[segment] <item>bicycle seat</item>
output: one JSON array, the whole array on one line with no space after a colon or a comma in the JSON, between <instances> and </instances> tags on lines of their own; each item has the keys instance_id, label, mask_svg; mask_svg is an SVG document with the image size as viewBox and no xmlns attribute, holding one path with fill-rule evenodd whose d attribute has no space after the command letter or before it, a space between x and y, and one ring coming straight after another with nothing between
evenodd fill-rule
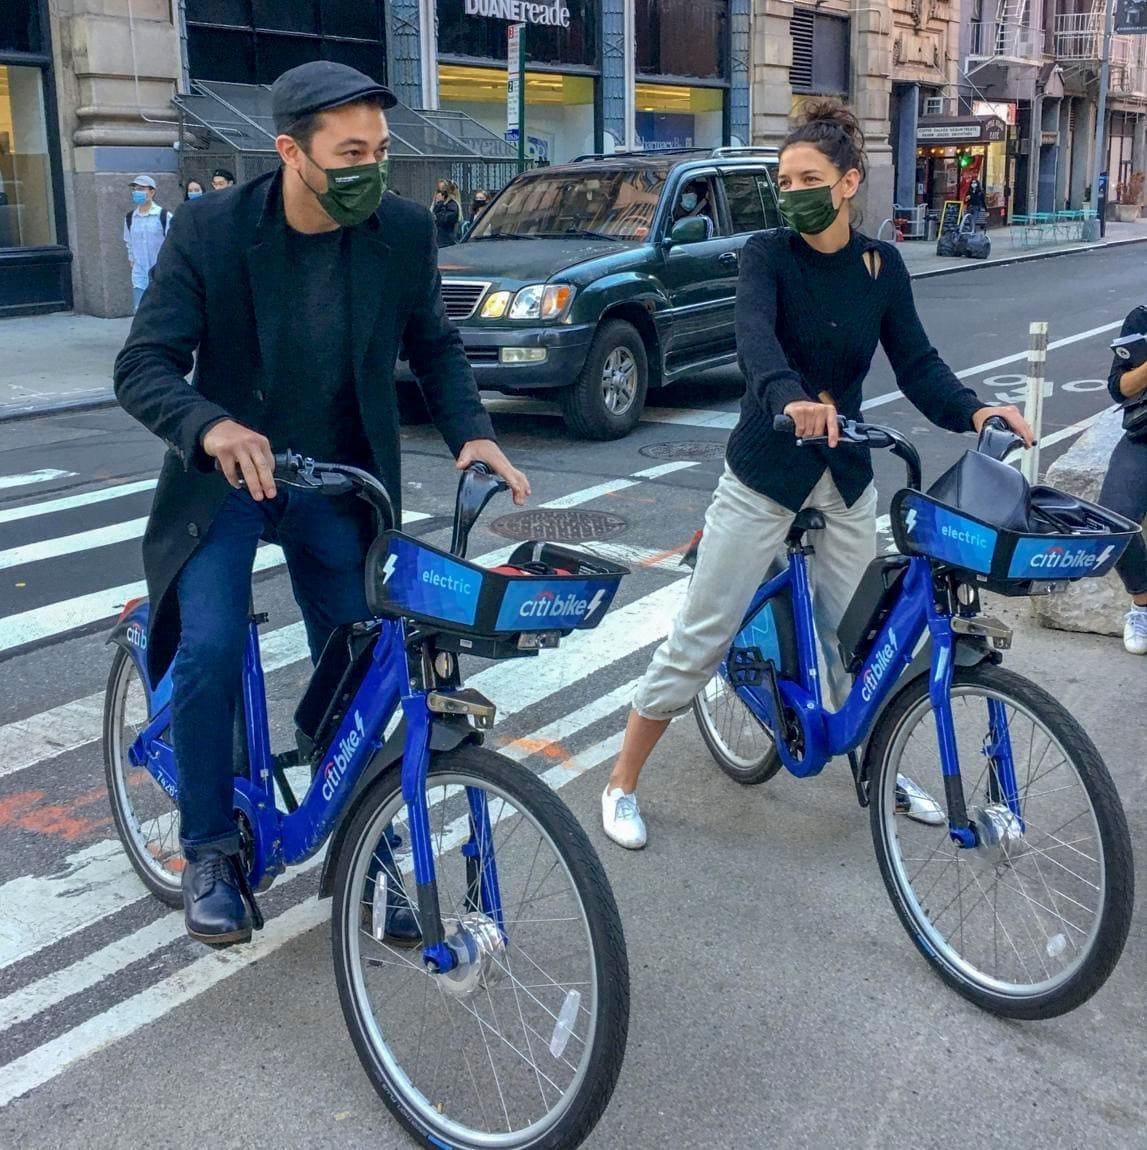
<instances>
[{"instance_id":1,"label":"bicycle seat","mask_svg":"<svg viewBox=\"0 0 1147 1150\"><path fill-rule=\"evenodd\" d=\"M1028 482L1017 469L980 452L969 451L933 483L927 493L932 498L998 529L1027 533L1031 516L1031 492Z\"/></svg>"}]
</instances>

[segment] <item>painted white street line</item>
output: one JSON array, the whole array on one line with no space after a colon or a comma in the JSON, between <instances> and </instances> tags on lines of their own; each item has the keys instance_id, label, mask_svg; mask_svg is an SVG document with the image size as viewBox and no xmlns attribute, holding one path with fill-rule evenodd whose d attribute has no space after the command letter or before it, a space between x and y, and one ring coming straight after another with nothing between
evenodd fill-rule
<instances>
[{"instance_id":1,"label":"painted white street line","mask_svg":"<svg viewBox=\"0 0 1147 1150\"><path fill-rule=\"evenodd\" d=\"M114 617L126 601L147 595L145 580L132 582L49 604L0 619L0 652L49 638ZM260 547L256 555L253 571L258 573L281 566L284 561L281 549L276 544ZM403 512L404 525L430 518L426 512ZM51 539L44 544L60 542ZM136 520L141 525L145 520Z\"/></svg>"},{"instance_id":2,"label":"painted white street line","mask_svg":"<svg viewBox=\"0 0 1147 1150\"><path fill-rule=\"evenodd\" d=\"M636 472L630 476L607 481L542 503L538 506L545 509L561 509L580 505L639 485L644 481L657 478L697 466L697 461L675 461Z\"/></svg>"},{"instance_id":3,"label":"painted white street line","mask_svg":"<svg viewBox=\"0 0 1147 1150\"><path fill-rule=\"evenodd\" d=\"M56 558L82 551L113 545L142 537L147 523L147 517L141 517L59 537L30 543L0 551L0 570Z\"/></svg>"},{"instance_id":4,"label":"painted white street line","mask_svg":"<svg viewBox=\"0 0 1147 1150\"><path fill-rule=\"evenodd\" d=\"M329 919L329 905L312 897L269 920L264 930L256 934L252 942L238 948L213 952L139 992L0 1068L0 1108L59 1076L79 1062L162 1017ZM616 754L623 734L614 734L544 773L542 777L555 791ZM449 826L448 847L465 836L469 816L462 816Z\"/></svg>"},{"instance_id":5,"label":"painted white street line","mask_svg":"<svg viewBox=\"0 0 1147 1150\"><path fill-rule=\"evenodd\" d=\"M739 417L736 411L647 407L642 413L641 421L704 428L714 430L729 430L735 426ZM484 404L489 412L513 415L539 414L560 418L561 414L558 404L537 399L508 397L484 398Z\"/></svg>"},{"instance_id":6,"label":"painted white street line","mask_svg":"<svg viewBox=\"0 0 1147 1150\"><path fill-rule=\"evenodd\" d=\"M0 509L0 525L26 519L55 513L152 490L156 487L157 480L151 479L97 489L79 494L71 495L14 508Z\"/></svg>"},{"instance_id":7,"label":"painted white street line","mask_svg":"<svg viewBox=\"0 0 1147 1150\"><path fill-rule=\"evenodd\" d=\"M7 489L30 485L75 476L73 472L64 470L52 469L41 469L29 473L0 476L0 489Z\"/></svg>"}]
</instances>

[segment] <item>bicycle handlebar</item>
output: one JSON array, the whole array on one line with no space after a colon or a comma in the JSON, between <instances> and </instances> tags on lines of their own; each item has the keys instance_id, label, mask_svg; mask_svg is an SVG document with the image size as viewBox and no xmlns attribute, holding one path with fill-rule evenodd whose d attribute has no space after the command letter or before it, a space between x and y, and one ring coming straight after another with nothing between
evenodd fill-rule
<instances>
[{"instance_id":1,"label":"bicycle handlebar","mask_svg":"<svg viewBox=\"0 0 1147 1150\"><path fill-rule=\"evenodd\" d=\"M922 468L918 450L898 431L889 427L867 424L838 415L838 422L841 444L863 446L879 449L888 449L904 462L908 475L908 486L914 490L922 490ZM774 417L773 426L777 432L795 434L795 421L788 415L781 414ZM826 436L796 438L797 446L824 444L828 442Z\"/></svg>"},{"instance_id":2,"label":"bicycle handlebar","mask_svg":"<svg viewBox=\"0 0 1147 1150\"><path fill-rule=\"evenodd\" d=\"M380 515L385 529L397 527L395 511L387 489L379 480L362 469L348 465L314 460L288 450L273 455L273 474L275 479L287 484L329 495L345 494L352 490L362 495Z\"/></svg>"}]
</instances>

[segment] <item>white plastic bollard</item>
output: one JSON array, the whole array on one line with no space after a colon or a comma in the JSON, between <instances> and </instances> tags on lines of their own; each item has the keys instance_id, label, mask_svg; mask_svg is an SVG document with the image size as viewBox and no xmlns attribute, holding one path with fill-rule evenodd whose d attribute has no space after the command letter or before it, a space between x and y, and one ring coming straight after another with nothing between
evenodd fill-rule
<instances>
[{"instance_id":1,"label":"white plastic bollard","mask_svg":"<svg viewBox=\"0 0 1147 1150\"><path fill-rule=\"evenodd\" d=\"M1029 330L1030 337L1024 415L1036 438L1036 446L1025 451L1020 463L1020 470L1030 484L1039 482L1039 450L1038 441L1041 435L1042 412L1044 396L1048 325L1045 320L1030 323Z\"/></svg>"}]
</instances>

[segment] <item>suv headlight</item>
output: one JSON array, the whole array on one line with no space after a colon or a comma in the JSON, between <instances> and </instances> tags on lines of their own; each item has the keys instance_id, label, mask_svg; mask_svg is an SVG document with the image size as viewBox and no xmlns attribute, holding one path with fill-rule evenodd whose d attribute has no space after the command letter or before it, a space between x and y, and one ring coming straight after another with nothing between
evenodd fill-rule
<instances>
[{"instance_id":1,"label":"suv headlight","mask_svg":"<svg viewBox=\"0 0 1147 1150\"><path fill-rule=\"evenodd\" d=\"M566 312L573 298L575 289L571 286L562 284L554 285L535 284L524 287L517 292L510 307L509 315L511 319L557 320Z\"/></svg>"}]
</instances>

